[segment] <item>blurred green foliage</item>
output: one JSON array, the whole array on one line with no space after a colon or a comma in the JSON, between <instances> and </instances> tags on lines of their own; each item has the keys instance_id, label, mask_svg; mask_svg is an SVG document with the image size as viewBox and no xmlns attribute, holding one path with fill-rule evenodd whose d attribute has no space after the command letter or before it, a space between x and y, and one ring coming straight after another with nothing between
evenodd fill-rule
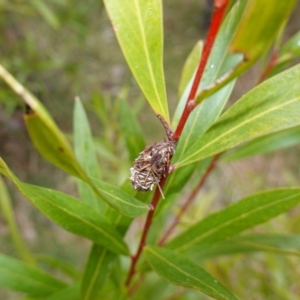
<instances>
[{"instance_id":1,"label":"blurred green foliage","mask_svg":"<svg viewBox=\"0 0 300 300\"><path fill-rule=\"evenodd\" d=\"M1 63L23 84L41 100L63 129L70 133L74 97L78 94L86 105L94 134L94 147L102 170L110 170L101 174L101 179L120 187L126 180L131 161L138 150L130 139L131 131L139 132L139 146L144 144L143 131L150 141L163 134L149 109L145 107L145 102L131 76L119 49L101 1L92 0L77 2L66 0L38 1L7 0L0 2L0 43ZM243 299L298 299L299 287L295 283L299 273L297 266L299 252L284 253L285 247L279 243L253 241L250 237L250 253L214 258L206 261L202 264L212 274ZM297 148L288 152L269 155L266 159L256 158L244 162L236 161L226 166L222 164L217 175L211 179L181 224L181 228L186 228L211 212L249 193L267 187L298 185L300 172ZM1 80L0 85L0 127L0 153L21 178L76 194L74 180L40 160L25 137L25 130L21 125L15 129L13 121L20 122L19 110L23 110L23 102ZM66 281L68 276L77 281L90 244L63 232L20 201L13 191L12 205L16 207L16 217L31 252L47 252L51 257L34 256L46 269ZM179 70L188 52L199 38L208 14L200 11L199 1L178 1L164 2L166 80L168 89L170 112L174 112L177 99L177 84L179 80ZM204 295L173 287L159 280L155 275L144 280L149 282L148 289L138 290L135 299L141 299L147 295L148 299L173 295L179 299L209 299ZM300 219L296 210L269 223L255 228L254 232L284 233L298 234ZM290 35L294 35L282 49L279 56L279 65L272 71L279 72L299 56L299 34L294 30ZM1 252L17 256L6 231L1 233ZM253 73L236 84L235 94L245 94L245 82L253 77L257 80L260 72L254 69ZM265 152L257 149L269 141L261 138L253 151L253 144L245 147L251 155ZM105 287L109 292L118 281L119 265L112 272L112 281ZM191 184L184 189L183 195L187 195L200 176L199 171L192 176ZM231 248L233 242L243 249L245 242L242 236L240 244L238 240L224 242L224 249ZM74 284L62 292L72 296L78 294L78 285ZM15 299L13 293L0 291L0 298ZM229 161L245 156L242 147L236 155L229 156ZM299 136L297 128L293 135L293 145L298 144ZM153 225L160 229L161 221L158 216ZM135 125L138 114L143 132ZM125 119L132 120L133 126L127 129ZM272 140L280 144L281 135L275 135ZM103 252L94 248L96 258ZM171 210L175 215L178 208L176 204ZM295 236L293 247L299 248ZM299 5L294 12L296 22ZM16 132L23 138L16 141ZM141 194L138 199L146 198L147 194ZM212 201L217 198L221 200L217 204ZM258 251L271 251L266 255ZM128 107L133 108L128 115ZM128 188L125 182L123 190ZM115 215L110 213L112 220ZM285 139L289 137L282 133ZM14 215L7 218L12 220ZM53 256L59 257L54 261ZM286 256L277 254L291 254Z\"/></svg>"}]
</instances>

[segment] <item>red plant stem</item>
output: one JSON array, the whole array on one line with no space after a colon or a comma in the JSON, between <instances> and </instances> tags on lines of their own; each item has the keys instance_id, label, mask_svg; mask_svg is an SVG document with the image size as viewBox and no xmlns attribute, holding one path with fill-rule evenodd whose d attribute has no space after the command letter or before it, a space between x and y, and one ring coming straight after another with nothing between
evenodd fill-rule
<instances>
[{"instance_id":1,"label":"red plant stem","mask_svg":"<svg viewBox=\"0 0 300 300\"><path fill-rule=\"evenodd\" d=\"M229 0L214 0L214 12L212 18L211 23L204 46L203 52L196 73L185 107L180 120L173 136L173 140L178 140L181 134L187 120L190 114L196 105L194 101L198 88L200 82L202 78L207 61L209 56L217 34L219 30L222 20L228 4Z\"/></svg>"},{"instance_id":2,"label":"red plant stem","mask_svg":"<svg viewBox=\"0 0 300 300\"><path fill-rule=\"evenodd\" d=\"M271 71L276 65L277 64L278 52L277 50L273 50L275 51L273 52L270 60L268 64L263 72L260 77L258 81L258 85L259 84L265 80Z\"/></svg>"},{"instance_id":3,"label":"red plant stem","mask_svg":"<svg viewBox=\"0 0 300 300\"><path fill-rule=\"evenodd\" d=\"M205 173L198 184L194 189L193 191L187 199L177 216L175 218L173 222L167 230L164 235L161 239L158 244L159 246L163 246L163 245L172 233L177 225L180 221L181 218L191 204L195 199L197 195L205 183L208 177L213 170L216 166L219 158L221 154L220 153L216 155L215 156L211 162ZM276 66L277 62L278 54L278 50L274 50L271 57L269 62L265 69L262 73L258 81L258 84L265 80L266 78L274 67ZM201 63L200 64L197 71L198 72L199 71ZM192 89L194 87L195 81L195 79L193 85ZM190 95L189 98L190 100Z\"/></svg>"},{"instance_id":4,"label":"red plant stem","mask_svg":"<svg viewBox=\"0 0 300 300\"><path fill-rule=\"evenodd\" d=\"M155 209L159 201L161 195L160 192L159 188L157 187L152 200L151 205L150 203L151 208L148 213L145 224L143 230L141 239L136 253L131 259L131 265L125 284L128 287L130 283L132 278L136 271L135 268L139 258L142 252L143 248L146 244L146 240L148 232L151 226ZM162 189L166 181L167 177L167 174L166 177L163 177L159 184L161 189Z\"/></svg>"},{"instance_id":5,"label":"red plant stem","mask_svg":"<svg viewBox=\"0 0 300 300\"><path fill-rule=\"evenodd\" d=\"M175 132L172 135L172 139L176 141L178 140L181 134L189 115L195 106L194 99L196 95L199 84L203 75L204 69L206 64L213 45L227 7L229 0L214 0L214 11L210 27L207 36L202 55L196 74L188 99L180 120ZM155 210L160 198L160 191L157 187L151 203L152 209L148 213L142 234L141 240L136 253L131 259L131 265L125 284L128 287L132 278L136 271L136 265L144 247L146 243L147 235L151 226L153 217ZM159 184L162 189L166 181L168 174L163 178Z\"/></svg>"},{"instance_id":6,"label":"red plant stem","mask_svg":"<svg viewBox=\"0 0 300 300\"><path fill-rule=\"evenodd\" d=\"M162 246L166 241L172 233L177 225L180 221L183 215L184 214L195 199L197 195L201 189L204 185L208 177L213 170L216 166L219 158L221 154L216 154L218 155L215 155L207 169L205 173L186 201L177 215L174 220L170 227L167 230L164 235L159 242L158 246Z\"/></svg>"}]
</instances>

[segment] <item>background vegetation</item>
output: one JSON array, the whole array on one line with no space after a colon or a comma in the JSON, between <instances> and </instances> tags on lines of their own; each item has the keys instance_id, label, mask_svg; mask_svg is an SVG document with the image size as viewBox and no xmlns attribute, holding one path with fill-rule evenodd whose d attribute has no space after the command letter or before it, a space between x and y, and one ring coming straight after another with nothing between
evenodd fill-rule
<instances>
[{"instance_id":1,"label":"background vegetation","mask_svg":"<svg viewBox=\"0 0 300 300\"><path fill-rule=\"evenodd\" d=\"M1 63L43 102L63 131L72 133L72 115L75 96L80 96L88 111L101 167L112 171L105 175L105 180L113 184L120 183L129 173L125 143L122 135L119 114L113 113L119 110L119 98L128 101L137 115L149 144L162 138L165 134L156 118L145 102L126 64L101 1L91 0L75 3L69 0L29 1L10 0L0 2L0 43ZM296 146L272 153L248 158L225 164L220 164L216 172L212 175L183 222L182 228L210 212L225 206L242 197L263 189L287 186L299 185L300 175L299 153L300 147ZM295 279L300 277L299 257L259 253L248 255L239 255L211 260L205 265L206 269L245 299L273 299L280 294L282 299L297 299L300 294L300 286ZM1 81L0 86L0 155L22 181L53 188L76 195L75 181L40 157L32 145L23 122L24 106L20 99ZM188 1L172 0L164 2L165 55L164 59L168 99L172 116L178 101L177 91L182 66L191 49L200 38L204 38L209 23L211 11L210 2L192 0ZM35 253L54 255L63 259L79 269L83 267L91 243L61 229L37 212L13 187L11 183L6 181L12 198L17 223L28 247ZM290 212L256 228L254 232L298 233L300 221L299 207ZM232 103L255 85L264 67L262 61L238 80L231 98ZM17 257L7 225L0 213L0 252ZM299 30L298 19L300 7L298 2L282 39L287 40ZM12 291L2 290L0 294L0 299L18 299ZM137 232L144 219L138 219L131 231ZM110 138L111 144L103 144L102 136ZM124 163L120 166L119 157L124 157ZM195 299L192 294L185 299ZM173 210L178 210L177 203ZM98 106L103 102L104 108ZM190 190L187 186L185 194Z\"/></svg>"}]
</instances>

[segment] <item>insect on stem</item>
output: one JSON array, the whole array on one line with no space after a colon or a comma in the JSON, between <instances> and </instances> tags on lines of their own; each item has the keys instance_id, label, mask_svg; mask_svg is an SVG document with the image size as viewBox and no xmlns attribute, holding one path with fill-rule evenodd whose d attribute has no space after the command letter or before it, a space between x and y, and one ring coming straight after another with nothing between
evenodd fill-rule
<instances>
[{"instance_id":1,"label":"insect on stem","mask_svg":"<svg viewBox=\"0 0 300 300\"><path fill-rule=\"evenodd\" d=\"M174 155L177 142L173 138L172 140L173 133L166 121L159 114L157 116L163 125L166 132L167 138L165 138L161 141L156 143L151 146L147 146L140 154L137 159L135 159L133 166L130 170L131 174L130 179L133 186L137 191L148 191L153 189L154 185L157 185L161 195L164 200L165 198L161 186L159 184L162 178L167 176L167 174L172 156Z\"/></svg>"}]
</instances>

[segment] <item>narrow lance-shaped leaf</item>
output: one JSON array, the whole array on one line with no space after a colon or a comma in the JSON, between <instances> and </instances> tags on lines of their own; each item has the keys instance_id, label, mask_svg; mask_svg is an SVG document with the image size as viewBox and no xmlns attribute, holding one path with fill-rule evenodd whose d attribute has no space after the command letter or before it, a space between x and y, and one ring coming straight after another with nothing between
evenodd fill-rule
<instances>
[{"instance_id":1,"label":"narrow lance-shaped leaf","mask_svg":"<svg viewBox=\"0 0 300 300\"><path fill-rule=\"evenodd\" d=\"M77 162L73 152L68 153L64 151L64 148L60 148L60 143L56 138L55 134L48 128L36 114L27 115L27 125L33 141L36 141L36 147L40 147L39 150L45 154L46 152L48 160L53 159L53 163L60 163L62 167L65 166L65 170L67 170L72 174L76 176L76 170L71 168L78 164L65 165L65 161ZM148 211L148 206L123 192L118 188L100 181L96 181L96 179L89 178L78 163L80 177L78 172L77 176L86 182L101 199L124 215L131 217L136 217L143 214ZM62 155L57 154L59 151ZM101 205L99 207L100 210Z\"/></svg>"},{"instance_id":2,"label":"narrow lance-shaped leaf","mask_svg":"<svg viewBox=\"0 0 300 300\"><path fill-rule=\"evenodd\" d=\"M74 266L60 258L54 257L54 256L39 254L40 255L35 255L36 260L40 263L42 263L49 266L53 269L56 269L64 274L74 280L79 280L81 277L81 273Z\"/></svg>"},{"instance_id":3,"label":"narrow lance-shaped leaf","mask_svg":"<svg viewBox=\"0 0 300 300\"><path fill-rule=\"evenodd\" d=\"M215 278L214 278L196 263L187 257L170 250L153 246L146 246L145 251L146 257L154 271L163 279L171 283L198 290L216 299L225 300L236 300L237 298Z\"/></svg>"},{"instance_id":4,"label":"narrow lance-shaped leaf","mask_svg":"<svg viewBox=\"0 0 300 300\"><path fill-rule=\"evenodd\" d=\"M138 123L130 105L124 100L120 99L119 103L120 107L120 121L126 144L129 155L129 159L133 162L138 156L140 152L144 149L146 145L143 133L139 124Z\"/></svg>"},{"instance_id":5,"label":"narrow lance-shaped leaf","mask_svg":"<svg viewBox=\"0 0 300 300\"><path fill-rule=\"evenodd\" d=\"M238 24L244 10L246 0L241 3L234 5L221 27L213 47L209 58L198 90L203 89L236 65L240 62L242 56L238 55L228 54L228 49L236 32ZM185 126L180 139L174 156L172 162L175 163L183 157L189 149L191 147L200 139L203 134L213 123L219 116L225 105L231 93L234 83L232 82L217 93L213 95L197 106L191 114ZM176 110L172 124L174 128L176 126L184 108L192 82L192 79L184 92Z\"/></svg>"},{"instance_id":6,"label":"narrow lance-shaped leaf","mask_svg":"<svg viewBox=\"0 0 300 300\"><path fill-rule=\"evenodd\" d=\"M81 293L81 300L97 299L97 296L107 276L108 267L115 255L103 247L94 243L91 248L91 249L80 286L80 291L77 292L77 299ZM88 174L90 176L97 178L99 178L98 162L97 163L96 154L94 150L93 140L87 117L80 99L76 99L74 110L74 142L75 152L81 164ZM89 185L81 181L77 181L82 199L88 203L98 211L104 213L105 209L102 205L106 204L98 198L95 193ZM108 196L109 200L115 198Z\"/></svg>"},{"instance_id":7,"label":"narrow lance-shaped leaf","mask_svg":"<svg viewBox=\"0 0 300 300\"><path fill-rule=\"evenodd\" d=\"M181 75L178 89L178 93L179 97L181 97L186 87L193 76L193 75L196 70L197 64L198 66L202 53L203 45L203 41L198 41L195 45L185 61Z\"/></svg>"},{"instance_id":8,"label":"narrow lance-shaped leaf","mask_svg":"<svg viewBox=\"0 0 300 300\"><path fill-rule=\"evenodd\" d=\"M0 172L11 180L28 200L40 210L43 214L63 228L73 233L91 240L109 249L115 253L128 255L128 251L127 247L119 233L102 216L89 206L68 195L60 192L23 183L17 179L15 175L10 170L0 157Z\"/></svg>"},{"instance_id":9,"label":"narrow lance-shaped leaf","mask_svg":"<svg viewBox=\"0 0 300 300\"><path fill-rule=\"evenodd\" d=\"M30 5L32 5L38 12L49 25L53 27L53 29L57 29L56 30L60 28L60 21L57 14L56 13L53 9L53 7L46 2L37 0L30 0Z\"/></svg>"},{"instance_id":10,"label":"narrow lance-shaped leaf","mask_svg":"<svg viewBox=\"0 0 300 300\"><path fill-rule=\"evenodd\" d=\"M188 150L199 140L204 133L218 117L223 109L231 93L234 83L234 81L205 101L197 106L191 114L185 126L175 152L172 162L175 164L183 158ZM245 7L245 1L238 5L234 5L221 27L205 69L204 75L198 90L210 84L220 76L235 66L241 59L241 55L236 55L228 54L227 51L235 33L240 19ZM166 194L181 190L196 168L196 163L193 166L189 165L183 170L180 168L175 170L170 176L166 185L165 190ZM190 90L193 78L190 78L190 82L186 87L184 92L177 107L172 123L173 128L175 128L181 115ZM189 69L195 69L199 61L194 58L187 63L195 66L190 65ZM170 203L164 202L159 204L159 211L162 206ZM196 51L196 45L192 51ZM194 53L189 56L196 56ZM173 202L174 201L177 197L173 197ZM176 184L177 180L181 184Z\"/></svg>"},{"instance_id":11,"label":"narrow lance-shaped leaf","mask_svg":"<svg viewBox=\"0 0 300 300\"><path fill-rule=\"evenodd\" d=\"M300 31L293 36L281 47L278 46L279 50L279 53L273 51L273 57L275 65L272 68L267 75L267 79L277 74L288 67L292 63L297 61L297 59L300 55Z\"/></svg>"},{"instance_id":12,"label":"narrow lance-shaped leaf","mask_svg":"<svg viewBox=\"0 0 300 300\"><path fill-rule=\"evenodd\" d=\"M176 162L178 167L192 163L213 155L222 152L239 144L258 137L264 135L292 127L300 125L300 87L299 83L300 69L300 65L298 65L264 82L252 90L244 96L224 113L218 120L189 150L181 160Z\"/></svg>"},{"instance_id":13,"label":"narrow lance-shaped leaf","mask_svg":"<svg viewBox=\"0 0 300 300\"><path fill-rule=\"evenodd\" d=\"M91 131L85 111L81 102L79 98L76 98L75 102L74 111L74 118L73 122L74 130L74 148L76 156L81 165L85 171L90 177L100 178L100 171L99 169ZM80 194L82 200L90 205L96 209L100 213L105 211L105 202L101 201L97 196L90 186L86 183L79 179L77 183Z\"/></svg>"},{"instance_id":14,"label":"narrow lance-shaped leaf","mask_svg":"<svg viewBox=\"0 0 300 300\"><path fill-rule=\"evenodd\" d=\"M258 138L253 140L246 144L240 147L234 152L227 155L227 153L221 157L221 161L230 161L240 159L251 156L261 154L272 152L284 148L293 146L300 143L300 127L299 126L264 136Z\"/></svg>"},{"instance_id":15,"label":"narrow lance-shaped leaf","mask_svg":"<svg viewBox=\"0 0 300 300\"><path fill-rule=\"evenodd\" d=\"M43 298L43 300L77 300L79 299L80 291L80 286L78 282L75 283L70 285L58 291L47 297Z\"/></svg>"},{"instance_id":16,"label":"narrow lance-shaped leaf","mask_svg":"<svg viewBox=\"0 0 300 300\"><path fill-rule=\"evenodd\" d=\"M96 179L99 178L99 171L97 167L97 161L94 149L92 135L84 109L79 99L77 99L74 111L74 137L76 154L86 172L90 177L86 180L87 184L83 182L79 183L81 195L85 201L86 201L100 212L106 211L104 203L98 198L100 198L123 215L133 218L140 216L148 211L148 205L138 200L124 192L119 188Z\"/></svg>"},{"instance_id":17,"label":"narrow lance-shaped leaf","mask_svg":"<svg viewBox=\"0 0 300 300\"><path fill-rule=\"evenodd\" d=\"M283 27L292 11L293 7L295 6L296 0L276 1L276 3L272 0L253 0L249 1L239 1L239 5L246 3L247 5L244 11L238 30L230 47L231 52L240 53L244 56L244 60L235 68L226 74L227 75L200 92L195 101L199 102L215 92L242 73L246 70L250 68L257 59L267 52L278 33Z\"/></svg>"},{"instance_id":18,"label":"narrow lance-shaped leaf","mask_svg":"<svg viewBox=\"0 0 300 300\"><path fill-rule=\"evenodd\" d=\"M59 129L52 118L43 105L2 66L0 64L0 77L11 87L13 91L21 97L29 107L30 111L25 117L26 124L31 138L35 146L42 156L56 166L73 175L82 179L86 179L86 176L75 156L69 143L64 135Z\"/></svg>"},{"instance_id":19,"label":"narrow lance-shaped leaf","mask_svg":"<svg viewBox=\"0 0 300 300\"><path fill-rule=\"evenodd\" d=\"M264 251L274 253L286 255L294 255L300 257L300 236L298 235L267 234L248 234L234 237L227 240L219 243L211 247L203 249L198 251L197 255L197 259L201 259L201 260L225 255L244 254L250 254L254 252L260 251Z\"/></svg>"},{"instance_id":20,"label":"narrow lance-shaped leaf","mask_svg":"<svg viewBox=\"0 0 300 300\"><path fill-rule=\"evenodd\" d=\"M14 243L16 249L21 258L28 263L34 266L36 266L36 262L35 261L23 240L18 229L14 215L9 194L1 175L0 176L0 210L9 228L11 237Z\"/></svg>"},{"instance_id":21,"label":"narrow lance-shaped leaf","mask_svg":"<svg viewBox=\"0 0 300 300\"><path fill-rule=\"evenodd\" d=\"M149 209L148 205L136 199L129 194L114 186L99 180L95 178L89 178L91 183L101 194L103 198L110 206L114 208L120 212L125 216L129 217L134 218L141 215L146 213Z\"/></svg>"},{"instance_id":22,"label":"narrow lance-shaped leaf","mask_svg":"<svg viewBox=\"0 0 300 300\"><path fill-rule=\"evenodd\" d=\"M152 107L156 114L161 115L169 124L169 115L166 96L164 75L163 70L163 50L162 3L158 0L141 1L135 0L125 0L121 1L115 0L105 0L104 2L114 30L122 50L129 66L136 80L149 103Z\"/></svg>"},{"instance_id":23,"label":"narrow lance-shaped leaf","mask_svg":"<svg viewBox=\"0 0 300 300\"><path fill-rule=\"evenodd\" d=\"M95 244L92 248L86 265L83 277L81 288L81 300L91 300L98 299L99 294L104 283L109 273L109 269L112 265L112 263L116 257L116 255L100 246Z\"/></svg>"},{"instance_id":24,"label":"narrow lance-shaped leaf","mask_svg":"<svg viewBox=\"0 0 300 300\"><path fill-rule=\"evenodd\" d=\"M148 211L148 206L123 192L118 188L100 181L97 181L88 177L87 173L83 170L76 158L72 150L66 151L58 137L61 135L47 126L47 122L43 121L38 114L28 114L26 118L27 126L32 139L35 143L40 152L44 154L48 160L53 162L53 163L61 166L61 168L78 177L85 181L97 195L109 205L123 214L130 217L136 217L143 214ZM82 157L82 162L90 167L93 164L89 161L83 161ZM99 210L104 208L104 206L96 203ZM80 154L84 155L82 150ZM66 148L69 144L65 144ZM92 174L96 174L95 170Z\"/></svg>"},{"instance_id":25,"label":"narrow lance-shaped leaf","mask_svg":"<svg viewBox=\"0 0 300 300\"><path fill-rule=\"evenodd\" d=\"M25 121L29 135L34 145L41 155L50 162L59 168L71 174L76 177L86 180L86 175L76 158L74 153L70 145L65 137L62 132L58 129L54 123L52 125L54 126L49 126L48 120L43 120L39 114L35 112L30 112L25 115Z\"/></svg>"},{"instance_id":26,"label":"narrow lance-shaped leaf","mask_svg":"<svg viewBox=\"0 0 300 300\"><path fill-rule=\"evenodd\" d=\"M297 32L297 33L284 44L280 50L279 55L277 61L277 63L282 63L290 61L300 56L300 31Z\"/></svg>"},{"instance_id":27,"label":"narrow lance-shaped leaf","mask_svg":"<svg viewBox=\"0 0 300 300\"><path fill-rule=\"evenodd\" d=\"M0 286L11 289L15 291L23 292L31 296L40 297L49 295L53 293L66 286L67 285L49 275L43 271L33 267L23 262L4 255L0 253L0 264L1 268L0 277Z\"/></svg>"},{"instance_id":28,"label":"narrow lance-shaped leaf","mask_svg":"<svg viewBox=\"0 0 300 300\"><path fill-rule=\"evenodd\" d=\"M176 251L197 255L199 249L207 249L213 245L245 230L267 221L289 210L300 202L300 188L281 188L260 193L247 197L227 207L219 212L210 215L201 221L192 226L184 232L169 242L166 247L178 250Z\"/></svg>"},{"instance_id":29,"label":"narrow lance-shaped leaf","mask_svg":"<svg viewBox=\"0 0 300 300\"><path fill-rule=\"evenodd\" d=\"M276 4L271 0L260 1L258 0L247 1L247 5L239 27L231 46L231 51L243 53L247 60L253 60L259 57L260 54L266 52L283 24L288 18L297 1L293 0L288 0L284 2L276 2ZM253 31L254 24L257 30Z\"/></svg>"}]
</instances>

